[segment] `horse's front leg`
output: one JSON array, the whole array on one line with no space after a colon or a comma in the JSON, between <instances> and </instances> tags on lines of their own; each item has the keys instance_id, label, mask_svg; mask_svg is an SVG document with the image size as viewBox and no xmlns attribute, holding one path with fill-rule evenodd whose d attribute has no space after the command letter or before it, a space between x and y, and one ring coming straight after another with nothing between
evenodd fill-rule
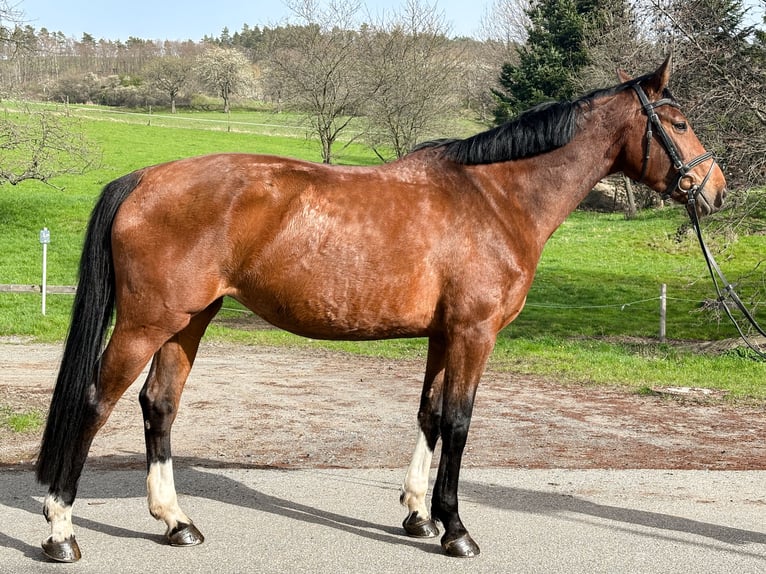
<instances>
[{"instance_id":1,"label":"horse's front leg","mask_svg":"<svg viewBox=\"0 0 766 574\"><path fill-rule=\"evenodd\" d=\"M144 419L144 426L147 460L147 500L150 513L155 519L164 521L166 525L166 537L172 546L188 546L202 543L205 538L179 506L174 481L171 447L171 428L176 416L183 388L197 352L200 339L208 323L220 306L217 302L203 313L195 317L188 327L166 342L155 355L149 375L139 397Z\"/></svg>"},{"instance_id":2,"label":"horse's front leg","mask_svg":"<svg viewBox=\"0 0 766 574\"><path fill-rule=\"evenodd\" d=\"M441 426L442 452L432 499L432 517L444 524L445 532L441 540L442 547L448 555L460 557L478 556L480 550L461 520L458 509L458 486L462 457L469 430L475 394L488 357L494 345L495 336L479 332L468 333L454 339L447 353Z\"/></svg>"},{"instance_id":3,"label":"horse's front leg","mask_svg":"<svg viewBox=\"0 0 766 574\"><path fill-rule=\"evenodd\" d=\"M430 470L434 450L439 437L442 402L442 392L444 372L444 345L441 339L431 338L429 342L427 363L423 388L418 415L419 430L416 445L402 487L400 501L409 511L402 525L408 535L417 538L429 538L439 535L439 529L430 516L425 500L428 488Z\"/></svg>"}]
</instances>

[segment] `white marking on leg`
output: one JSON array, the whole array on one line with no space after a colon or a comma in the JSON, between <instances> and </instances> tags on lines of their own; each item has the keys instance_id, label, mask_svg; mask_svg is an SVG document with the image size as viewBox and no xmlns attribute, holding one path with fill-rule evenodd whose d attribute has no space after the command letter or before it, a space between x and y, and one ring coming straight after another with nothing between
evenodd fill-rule
<instances>
[{"instance_id":1,"label":"white marking on leg","mask_svg":"<svg viewBox=\"0 0 766 574\"><path fill-rule=\"evenodd\" d=\"M58 497L48 494L45 499L44 504L44 514L51 527L51 535L49 540L53 542L61 542L73 536L72 515L72 506L65 505Z\"/></svg>"},{"instance_id":2,"label":"white marking on leg","mask_svg":"<svg viewBox=\"0 0 766 574\"><path fill-rule=\"evenodd\" d=\"M150 514L158 520L163 520L167 526L167 533L171 532L180 523L191 524L192 522L179 507L174 482L172 460L164 462L155 462L150 465L147 477L147 498Z\"/></svg>"},{"instance_id":3,"label":"white marking on leg","mask_svg":"<svg viewBox=\"0 0 766 574\"><path fill-rule=\"evenodd\" d=\"M427 493L433 452L429 447L425 434L420 430L418 436L416 444L402 487L401 503L408 508L410 516L415 513L424 518L430 515L425 503L425 498Z\"/></svg>"}]
</instances>

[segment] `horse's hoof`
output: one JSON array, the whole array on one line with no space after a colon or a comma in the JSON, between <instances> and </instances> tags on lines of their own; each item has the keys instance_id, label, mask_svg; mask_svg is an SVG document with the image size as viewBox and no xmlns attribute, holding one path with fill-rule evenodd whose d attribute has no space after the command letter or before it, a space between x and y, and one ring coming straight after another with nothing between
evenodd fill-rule
<instances>
[{"instance_id":1,"label":"horse's hoof","mask_svg":"<svg viewBox=\"0 0 766 574\"><path fill-rule=\"evenodd\" d=\"M452 540L446 540L446 534L441 543L447 555L453 557L472 557L477 556L481 553L479 547L467 532L461 536Z\"/></svg>"},{"instance_id":2,"label":"horse's hoof","mask_svg":"<svg viewBox=\"0 0 766 574\"><path fill-rule=\"evenodd\" d=\"M73 534L72 536L60 542L54 542L50 537L42 542L42 548L45 555L52 560L59 562L70 563L80 560L81 556L81 552Z\"/></svg>"},{"instance_id":3,"label":"horse's hoof","mask_svg":"<svg viewBox=\"0 0 766 574\"><path fill-rule=\"evenodd\" d=\"M403 526L407 534L412 537L419 538L431 538L435 537L439 534L439 530L434 521L429 518L421 518L417 513L413 512L407 516L403 523Z\"/></svg>"},{"instance_id":4,"label":"horse's hoof","mask_svg":"<svg viewBox=\"0 0 766 574\"><path fill-rule=\"evenodd\" d=\"M192 524L179 523L175 529L168 533L167 537L171 546L191 546L200 544L204 541L204 537L200 531Z\"/></svg>"}]
</instances>

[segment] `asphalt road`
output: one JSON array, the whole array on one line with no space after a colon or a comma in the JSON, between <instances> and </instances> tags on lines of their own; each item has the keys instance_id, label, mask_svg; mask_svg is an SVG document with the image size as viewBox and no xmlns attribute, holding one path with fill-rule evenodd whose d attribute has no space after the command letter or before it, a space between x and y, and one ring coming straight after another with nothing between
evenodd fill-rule
<instances>
[{"instance_id":1,"label":"asphalt road","mask_svg":"<svg viewBox=\"0 0 766 574\"><path fill-rule=\"evenodd\" d=\"M182 505L206 537L204 545L188 548L171 548L163 543L163 526L150 517L146 508L143 472L132 470L101 471L85 469L74 511L77 538L84 557L74 565L47 563L40 550L40 541L49 533L40 509L44 493L29 471L9 470L0 471L0 572L16 574L58 572L93 574L167 572L202 573L418 573L435 572L486 573L675 573L740 574L766 572L766 472L513 470L465 469L461 478L461 515L483 551L476 559L453 559L443 556L437 540L413 540L400 535L404 509L398 505L398 489L404 470L309 470L291 471L182 467L175 470Z\"/></svg>"}]
</instances>

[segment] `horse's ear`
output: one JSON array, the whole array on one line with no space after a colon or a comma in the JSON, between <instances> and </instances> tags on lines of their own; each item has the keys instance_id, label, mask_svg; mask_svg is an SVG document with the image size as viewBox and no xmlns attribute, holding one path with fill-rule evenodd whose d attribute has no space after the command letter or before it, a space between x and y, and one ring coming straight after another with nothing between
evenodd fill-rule
<instances>
[{"instance_id":1,"label":"horse's ear","mask_svg":"<svg viewBox=\"0 0 766 574\"><path fill-rule=\"evenodd\" d=\"M633 79L632 78L626 71L621 68L616 69L617 76L618 78L621 83L626 83Z\"/></svg>"},{"instance_id":2,"label":"horse's ear","mask_svg":"<svg viewBox=\"0 0 766 574\"><path fill-rule=\"evenodd\" d=\"M671 71L671 63L672 57L670 53L661 66L657 70L651 78L647 87L647 91L653 92L655 96L660 96L669 83Z\"/></svg>"}]
</instances>

